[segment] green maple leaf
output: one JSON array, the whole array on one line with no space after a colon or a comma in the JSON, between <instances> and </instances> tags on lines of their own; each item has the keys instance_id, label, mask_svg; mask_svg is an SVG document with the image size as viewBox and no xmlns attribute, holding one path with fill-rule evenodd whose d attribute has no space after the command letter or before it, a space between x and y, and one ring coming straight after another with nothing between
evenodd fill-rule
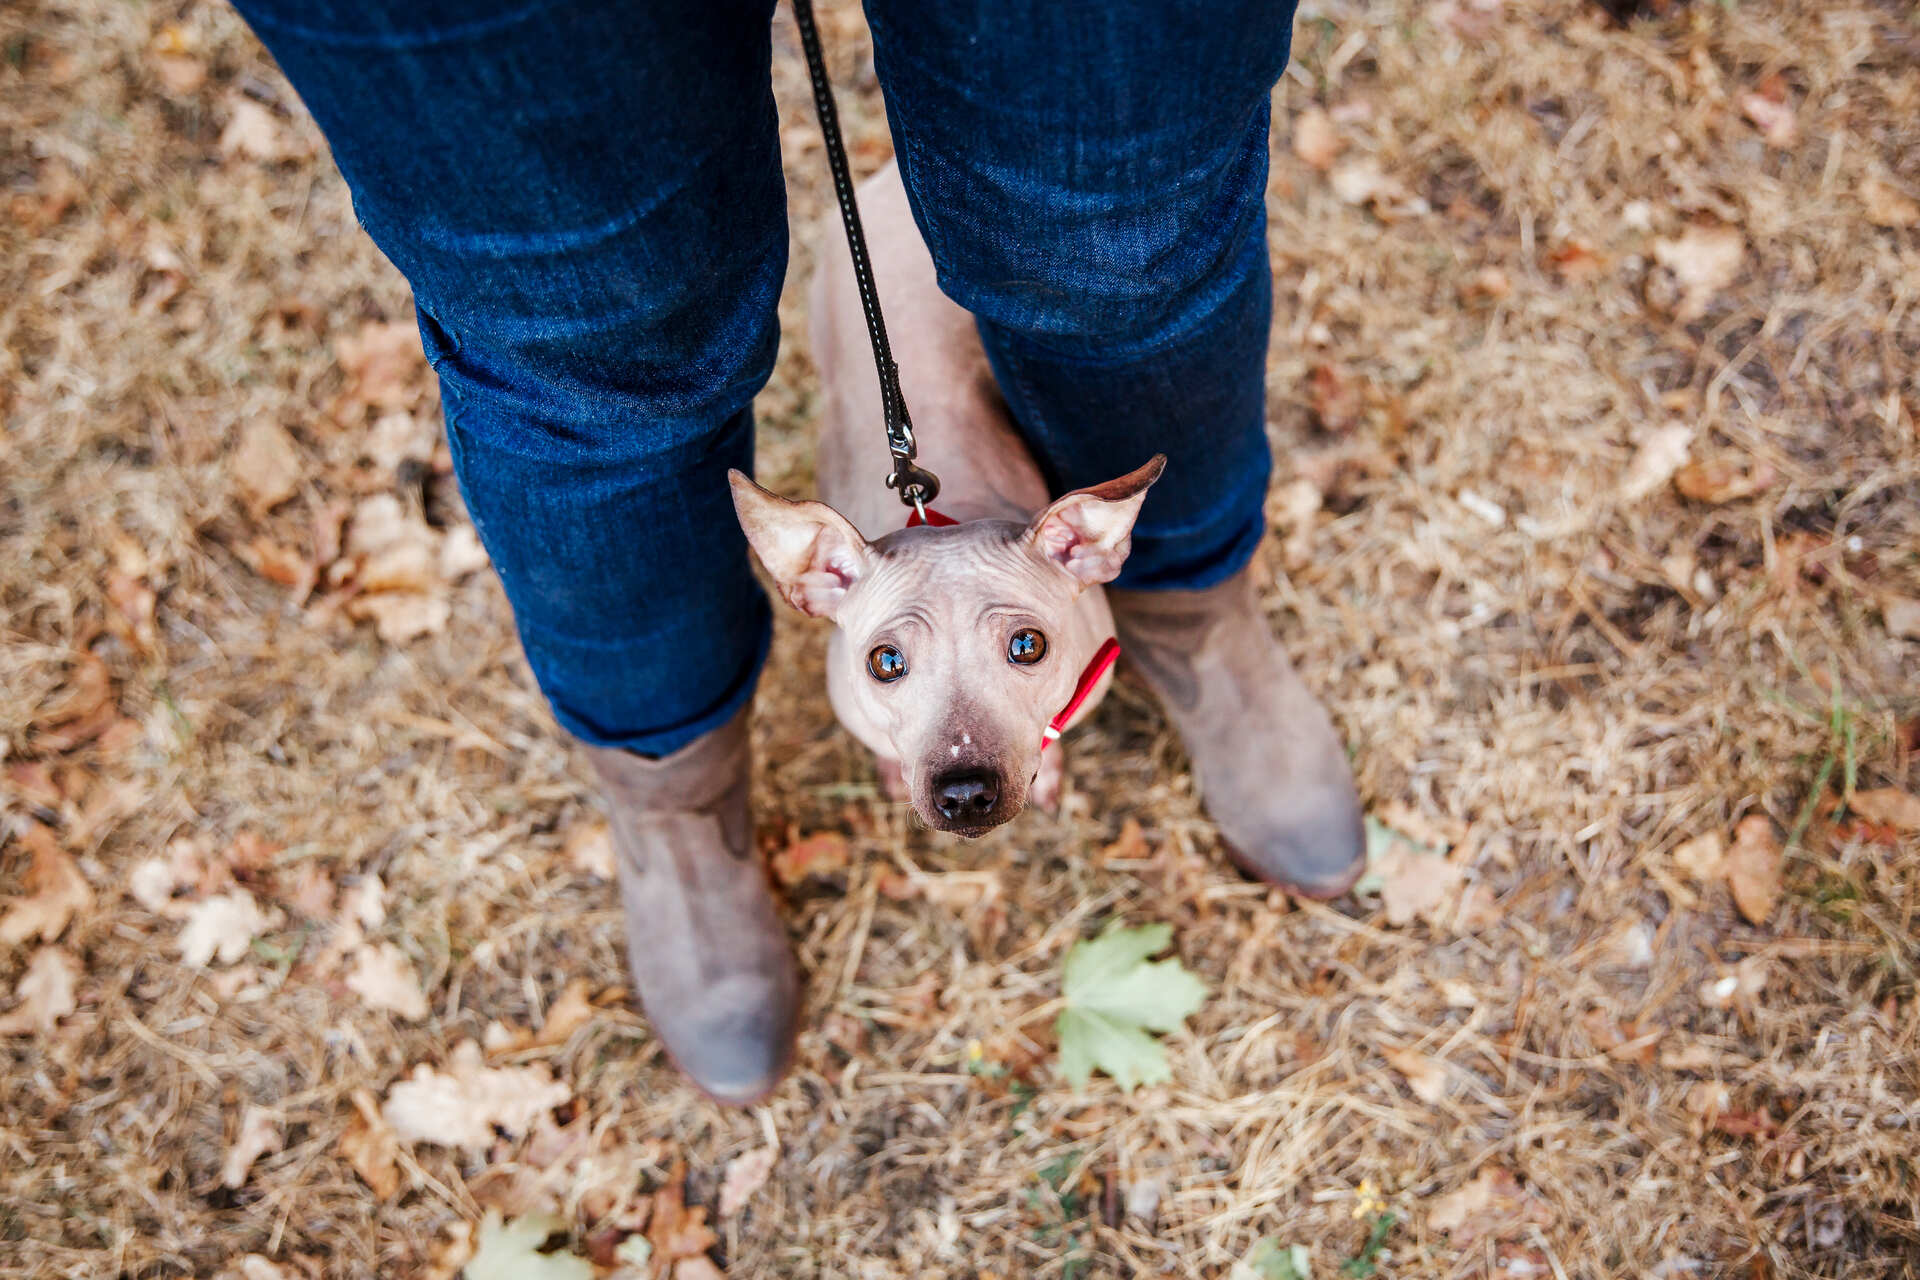
<instances>
[{"instance_id":1,"label":"green maple leaf","mask_svg":"<svg viewBox=\"0 0 1920 1280\"><path fill-rule=\"evenodd\" d=\"M1063 966L1062 991L1066 1006L1056 1022L1062 1073L1075 1088L1084 1086L1095 1069L1106 1071L1125 1090L1172 1078L1164 1047L1149 1032L1173 1032L1199 1007L1207 994L1203 982L1176 959L1150 963L1146 958L1165 949L1171 941L1171 926L1163 923L1128 929L1114 923L1095 939L1078 942L1069 950Z\"/></svg>"},{"instance_id":2,"label":"green maple leaf","mask_svg":"<svg viewBox=\"0 0 1920 1280\"><path fill-rule=\"evenodd\" d=\"M593 1280L595 1272L590 1261L564 1252L540 1253L539 1246L551 1235L564 1228L564 1222L550 1214L534 1213L503 1221L498 1211L489 1209L480 1226L476 1250L464 1269L465 1280Z\"/></svg>"}]
</instances>

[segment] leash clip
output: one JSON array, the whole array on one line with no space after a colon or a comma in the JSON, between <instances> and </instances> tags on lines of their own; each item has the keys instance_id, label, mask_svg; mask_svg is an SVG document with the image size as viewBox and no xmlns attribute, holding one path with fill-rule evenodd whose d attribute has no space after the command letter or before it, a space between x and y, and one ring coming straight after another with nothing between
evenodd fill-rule
<instances>
[{"instance_id":1,"label":"leash clip","mask_svg":"<svg viewBox=\"0 0 1920 1280\"><path fill-rule=\"evenodd\" d=\"M935 474L917 465L910 454L895 452L894 456L894 469L887 477L885 483L898 491L903 504L914 507L925 521L925 506L934 501L940 490L940 482Z\"/></svg>"}]
</instances>

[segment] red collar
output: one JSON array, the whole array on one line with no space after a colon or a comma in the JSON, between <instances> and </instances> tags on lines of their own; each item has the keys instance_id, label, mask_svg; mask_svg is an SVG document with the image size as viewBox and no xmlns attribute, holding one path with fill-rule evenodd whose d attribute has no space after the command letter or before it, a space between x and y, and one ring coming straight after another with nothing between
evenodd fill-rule
<instances>
[{"instance_id":1,"label":"red collar","mask_svg":"<svg viewBox=\"0 0 1920 1280\"><path fill-rule=\"evenodd\" d=\"M1089 697L1094 689L1113 666L1120 654L1120 646L1116 637L1108 637L1098 648L1084 669L1068 702L1043 731L1042 750L1058 738ZM925 519L917 507L909 517L905 527L947 527L960 523L934 510L925 509Z\"/></svg>"}]
</instances>

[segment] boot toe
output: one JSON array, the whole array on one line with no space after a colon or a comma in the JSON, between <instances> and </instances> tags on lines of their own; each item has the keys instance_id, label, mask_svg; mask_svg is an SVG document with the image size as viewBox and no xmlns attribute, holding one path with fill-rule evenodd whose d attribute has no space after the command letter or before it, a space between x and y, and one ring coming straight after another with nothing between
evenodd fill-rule
<instances>
[{"instance_id":1,"label":"boot toe","mask_svg":"<svg viewBox=\"0 0 1920 1280\"><path fill-rule=\"evenodd\" d=\"M661 1017L648 1011L671 1058L702 1092L721 1105L748 1106L763 1100L778 1086L791 1063L796 1032L797 998L790 984L756 975L724 979L706 991L700 1011L688 1018Z\"/></svg>"},{"instance_id":2,"label":"boot toe","mask_svg":"<svg viewBox=\"0 0 1920 1280\"><path fill-rule=\"evenodd\" d=\"M1342 788L1322 788L1305 795L1281 798L1271 807L1272 818L1247 833L1222 830L1233 860L1247 873L1299 896L1322 900L1336 898L1347 892L1361 878L1366 862L1364 825L1358 802Z\"/></svg>"}]
</instances>

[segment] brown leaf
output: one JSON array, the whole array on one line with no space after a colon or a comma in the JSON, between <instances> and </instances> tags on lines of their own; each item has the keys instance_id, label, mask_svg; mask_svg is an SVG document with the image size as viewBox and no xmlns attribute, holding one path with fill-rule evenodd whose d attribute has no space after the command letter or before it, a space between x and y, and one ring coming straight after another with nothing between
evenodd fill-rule
<instances>
[{"instance_id":1,"label":"brown leaf","mask_svg":"<svg viewBox=\"0 0 1920 1280\"><path fill-rule=\"evenodd\" d=\"M688 1208L684 1202L685 1163L677 1161L668 1172L665 1182L654 1194L646 1237L653 1246L655 1267L667 1267L681 1259L701 1257L717 1242L718 1237L706 1224L707 1210L703 1207Z\"/></svg>"},{"instance_id":2,"label":"brown leaf","mask_svg":"<svg viewBox=\"0 0 1920 1280\"><path fill-rule=\"evenodd\" d=\"M577 822L568 832L564 840L562 851L569 865L575 872L604 880L612 880L616 874L615 853L609 826L605 820L597 819Z\"/></svg>"},{"instance_id":3,"label":"brown leaf","mask_svg":"<svg viewBox=\"0 0 1920 1280\"><path fill-rule=\"evenodd\" d=\"M573 1096L567 1084L554 1080L544 1066L487 1068L479 1044L467 1039L453 1049L446 1073L420 1063L409 1078L395 1083L389 1090L381 1114L400 1139L480 1151L491 1145L496 1128L515 1135L526 1132L537 1119Z\"/></svg>"},{"instance_id":4,"label":"brown leaf","mask_svg":"<svg viewBox=\"0 0 1920 1280\"><path fill-rule=\"evenodd\" d=\"M370 1009L390 1012L403 1021L420 1021L428 1016L429 1006L413 963L398 946L389 941L362 947L355 952L353 971L345 979L346 986L363 1000Z\"/></svg>"},{"instance_id":5,"label":"brown leaf","mask_svg":"<svg viewBox=\"0 0 1920 1280\"><path fill-rule=\"evenodd\" d=\"M59 1020L77 1009L76 989L81 970L78 962L66 949L44 945L36 951L16 985L15 992L20 1002L0 1018L0 1035L49 1034Z\"/></svg>"},{"instance_id":6,"label":"brown leaf","mask_svg":"<svg viewBox=\"0 0 1920 1280\"><path fill-rule=\"evenodd\" d=\"M1364 397L1360 382L1329 363L1315 364L1309 374L1307 387L1309 407L1323 430L1337 434L1351 431L1360 421L1364 408Z\"/></svg>"},{"instance_id":7,"label":"brown leaf","mask_svg":"<svg viewBox=\"0 0 1920 1280\"><path fill-rule=\"evenodd\" d=\"M1872 822L1888 826L1904 833L1920 832L1920 797L1894 787L1888 787L1864 791L1856 791L1848 798L1848 807L1861 816Z\"/></svg>"},{"instance_id":8,"label":"brown leaf","mask_svg":"<svg viewBox=\"0 0 1920 1280\"><path fill-rule=\"evenodd\" d=\"M444 630L451 617L451 603L442 597L413 593L389 592L356 598L347 605L347 614L356 620L372 620L381 639L390 645L401 646L425 636L436 635Z\"/></svg>"},{"instance_id":9,"label":"brown leaf","mask_svg":"<svg viewBox=\"0 0 1920 1280\"><path fill-rule=\"evenodd\" d=\"M822 832L795 841L773 855L771 862L772 870L781 884L790 888L796 886L810 876L827 876L843 869L848 865L850 850L846 838L839 833Z\"/></svg>"},{"instance_id":10,"label":"brown leaf","mask_svg":"<svg viewBox=\"0 0 1920 1280\"><path fill-rule=\"evenodd\" d=\"M564 1044L578 1030L593 1020L596 1011L589 997L590 985L588 979L576 978L567 983L560 997L549 1006L544 1021L529 1043L534 1047Z\"/></svg>"},{"instance_id":11,"label":"brown leaf","mask_svg":"<svg viewBox=\"0 0 1920 1280\"><path fill-rule=\"evenodd\" d=\"M368 407L383 411L410 408L419 399L427 368L417 327L409 322L368 321L354 334L338 338L334 344L334 355L346 378L347 386L332 415L343 424L356 423Z\"/></svg>"},{"instance_id":12,"label":"brown leaf","mask_svg":"<svg viewBox=\"0 0 1920 1280\"><path fill-rule=\"evenodd\" d=\"M1882 602L1882 615L1888 631L1893 635L1920 639L1920 601L1898 597L1885 597ZM1920 725L1920 719L1916 719L1913 724Z\"/></svg>"},{"instance_id":13,"label":"brown leaf","mask_svg":"<svg viewBox=\"0 0 1920 1280\"><path fill-rule=\"evenodd\" d=\"M243 1110L237 1134L225 1153L221 1169L221 1184L230 1189L237 1189L245 1183L253 1163L262 1156L283 1150L284 1143L279 1118L272 1110L249 1103Z\"/></svg>"},{"instance_id":14,"label":"brown leaf","mask_svg":"<svg viewBox=\"0 0 1920 1280\"><path fill-rule=\"evenodd\" d=\"M1455 1249L1465 1249L1482 1239L1509 1239L1525 1234L1529 1226L1551 1227L1556 1215L1531 1189L1521 1188L1510 1172L1496 1164L1483 1167L1471 1182L1430 1202L1427 1222L1430 1228L1448 1233L1449 1242Z\"/></svg>"},{"instance_id":15,"label":"brown leaf","mask_svg":"<svg viewBox=\"0 0 1920 1280\"><path fill-rule=\"evenodd\" d=\"M1860 182L1858 192L1868 219L1874 225L1890 229L1905 229L1920 223L1920 202L1878 175L1869 175Z\"/></svg>"},{"instance_id":16,"label":"brown leaf","mask_svg":"<svg viewBox=\"0 0 1920 1280\"><path fill-rule=\"evenodd\" d=\"M364 1089L356 1089L352 1098L357 1113L338 1141L337 1149L380 1200L388 1200L397 1193L400 1183L397 1165L398 1146L394 1132L385 1122L371 1093Z\"/></svg>"},{"instance_id":17,"label":"brown leaf","mask_svg":"<svg viewBox=\"0 0 1920 1280\"><path fill-rule=\"evenodd\" d=\"M1701 319L1714 296L1737 278L1743 264L1746 248L1744 235L1736 227L1692 225L1678 237L1657 240L1653 247L1656 262L1671 272L1680 290L1680 298L1674 318L1683 322Z\"/></svg>"},{"instance_id":18,"label":"brown leaf","mask_svg":"<svg viewBox=\"0 0 1920 1280\"><path fill-rule=\"evenodd\" d=\"M1619 495L1628 502L1640 499L1653 493L1666 483L1687 458L1693 434L1692 428L1683 423L1674 422L1652 429L1645 433L1633 458L1619 482Z\"/></svg>"},{"instance_id":19,"label":"brown leaf","mask_svg":"<svg viewBox=\"0 0 1920 1280\"><path fill-rule=\"evenodd\" d=\"M1327 112L1318 107L1311 107L1300 112L1294 119L1292 145L1293 153L1310 167L1323 172L1328 171L1345 145Z\"/></svg>"},{"instance_id":20,"label":"brown leaf","mask_svg":"<svg viewBox=\"0 0 1920 1280\"><path fill-rule=\"evenodd\" d=\"M237 888L194 904L187 911L186 920L176 940L176 946L184 962L193 968L206 968L216 961L223 965L231 965L246 955L255 937L277 926L283 917L277 909L261 910L250 892L242 888Z\"/></svg>"},{"instance_id":21,"label":"brown leaf","mask_svg":"<svg viewBox=\"0 0 1920 1280\"><path fill-rule=\"evenodd\" d=\"M1723 877L1726 842L1718 831L1707 831L1684 841L1673 849L1671 856L1676 867L1697 882L1707 884Z\"/></svg>"},{"instance_id":22,"label":"brown leaf","mask_svg":"<svg viewBox=\"0 0 1920 1280\"><path fill-rule=\"evenodd\" d=\"M1440 1061L1414 1050L1405 1048L1382 1048L1382 1055L1392 1067L1405 1078L1410 1089L1419 1099L1431 1105L1439 1103L1447 1094L1449 1076L1445 1065Z\"/></svg>"},{"instance_id":23,"label":"brown leaf","mask_svg":"<svg viewBox=\"0 0 1920 1280\"><path fill-rule=\"evenodd\" d=\"M1681 495L1693 500L1714 504L1721 504L1753 496L1771 487L1778 478L1777 473L1770 465L1764 463L1742 466L1726 458L1688 463L1677 470L1673 478L1674 486Z\"/></svg>"},{"instance_id":24,"label":"brown leaf","mask_svg":"<svg viewBox=\"0 0 1920 1280\"><path fill-rule=\"evenodd\" d=\"M60 849L51 832L41 824L28 822L17 837L28 849L32 859L22 881L25 895L9 899L5 915L0 917L0 941L14 946L33 938L50 943L58 939L76 913L88 910L95 900L90 885L73 860Z\"/></svg>"},{"instance_id":25,"label":"brown leaf","mask_svg":"<svg viewBox=\"0 0 1920 1280\"><path fill-rule=\"evenodd\" d=\"M282 426L272 420L256 420L244 426L227 464L229 478L248 513L256 520L298 493L305 470L296 442Z\"/></svg>"},{"instance_id":26,"label":"brown leaf","mask_svg":"<svg viewBox=\"0 0 1920 1280\"><path fill-rule=\"evenodd\" d=\"M1125 819L1116 839L1102 848L1096 856L1096 862L1102 866L1108 866L1117 861L1132 861L1143 860L1151 856L1151 848L1137 819L1130 816Z\"/></svg>"},{"instance_id":27,"label":"brown leaf","mask_svg":"<svg viewBox=\"0 0 1920 1280\"><path fill-rule=\"evenodd\" d=\"M1783 853L1774 834L1771 820L1762 814L1745 817L1736 825L1733 842L1725 859L1725 873L1738 910L1751 924L1764 924L1771 914L1780 891Z\"/></svg>"},{"instance_id":28,"label":"brown leaf","mask_svg":"<svg viewBox=\"0 0 1920 1280\"><path fill-rule=\"evenodd\" d=\"M778 1148L766 1146L735 1156L727 1165L719 1195L718 1212L722 1218L730 1217L737 1213L766 1182L778 1158Z\"/></svg>"},{"instance_id":29,"label":"brown leaf","mask_svg":"<svg viewBox=\"0 0 1920 1280\"><path fill-rule=\"evenodd\" d=\"M1792 148L1798 140L1797 118L1791 105L1760 93L1747 93L1738 98L1741 111L1757 128L1768 145L1783 150Z\"/></svg>"},{"instance_id":30,"label":"brown leaf","mask_svg":"<svg viewBox=\"0 0 1920 1280\"><path fill-rule=\"evenodd\" d=\"M1590 281L1605 274L1608 263L1605 256L1583 242L1569 241L1553 248L1547 255L1547 262L1565 279L1574 283Z\"/></svg>"}]
</instances>

